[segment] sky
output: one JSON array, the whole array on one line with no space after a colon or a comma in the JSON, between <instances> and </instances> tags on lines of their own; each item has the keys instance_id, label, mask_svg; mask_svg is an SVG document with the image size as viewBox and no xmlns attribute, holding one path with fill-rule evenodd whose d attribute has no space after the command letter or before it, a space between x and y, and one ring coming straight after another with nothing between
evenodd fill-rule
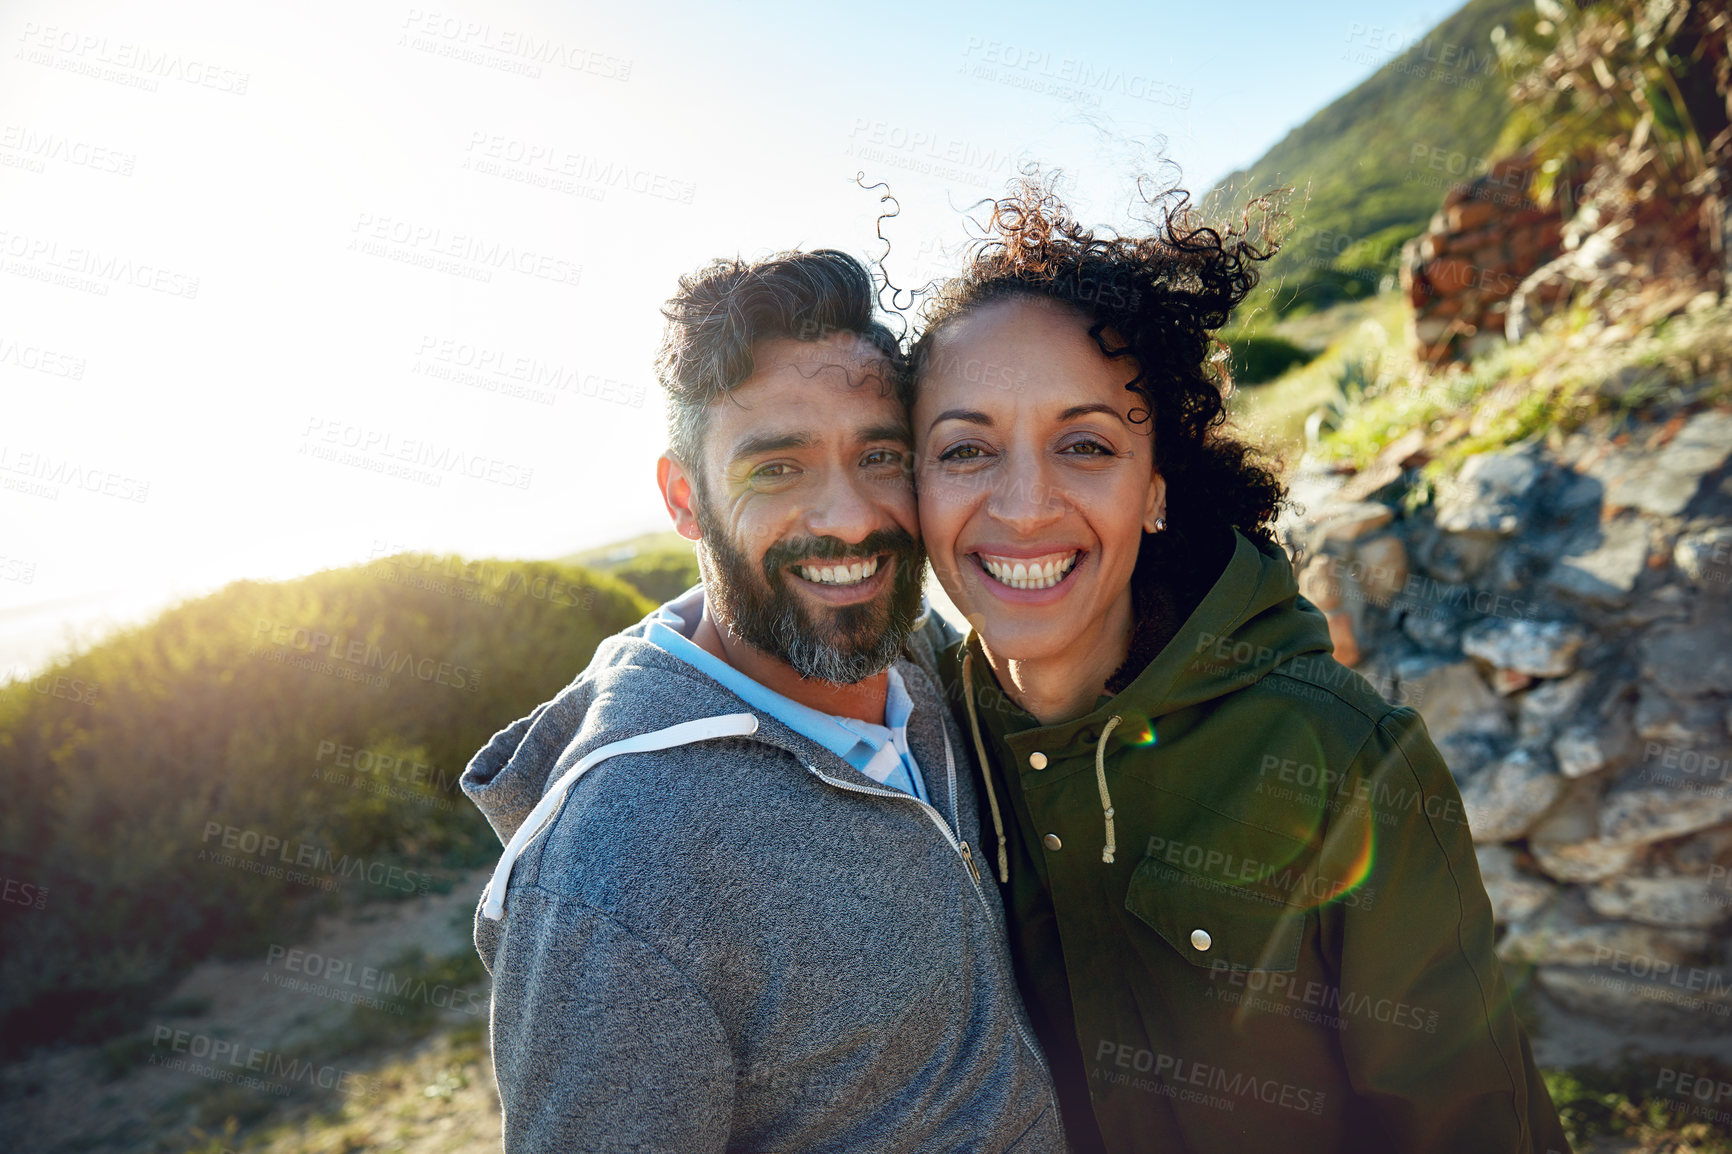
<instances>
[{"instance_id":1,"label":"sky","mask_svg":"<svg viewBox=\"0 0 1732 1154\"><path fill-rule=\"evenodd\" d=\"M294 5L6 0L0 21L0 682L166 604L242 577L283 578L414 549L487 557L553 557L668 526L652 475L665 435L652 366L665 302L681 277L717 257L826 246L877 259L881 192L858 185L888 182L901 214L884 223L891 281L910 286L958 269L971 206L1004 190L1020 163L1064 171L1071 207L1087 222L1128 225L1138 177L1166 159L1199 195L1363 79L1453 9L1398 0L1219 4L766 4L310 0Z\"/></svg>"}]
</instances>

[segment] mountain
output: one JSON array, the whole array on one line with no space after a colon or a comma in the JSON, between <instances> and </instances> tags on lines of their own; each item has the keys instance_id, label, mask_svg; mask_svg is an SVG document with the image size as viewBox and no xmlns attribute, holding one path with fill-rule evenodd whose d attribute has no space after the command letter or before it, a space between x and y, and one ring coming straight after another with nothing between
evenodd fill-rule
<instances>
[{"instance_id":1,"label":"mountain","mask_svg":"<svg viewBox=\"0 0 1732 1154\"><path fill-rule=\"evenodd\" d=\"M1257 299L1269 310L1247 310L1241 315L1298 314L1374 293L1396 270L1401 243L1422 231L1451 185L1484 172L1512 109L1508 94L1513 78L1494 50L1494 28L1525 32L1537 18L1529 0L1473 0L1416 41L1403 41L1392 30L1353 24L1344 51L1362 64L1388 59L1371 77L1297 127L1248 168L1230 174L1204 197L1203 206L1211 215L1237 210L1248 197L1281 186L1292 187L1292 225L1282 251L1265 265Z\"/></svg>"}]
</instances>

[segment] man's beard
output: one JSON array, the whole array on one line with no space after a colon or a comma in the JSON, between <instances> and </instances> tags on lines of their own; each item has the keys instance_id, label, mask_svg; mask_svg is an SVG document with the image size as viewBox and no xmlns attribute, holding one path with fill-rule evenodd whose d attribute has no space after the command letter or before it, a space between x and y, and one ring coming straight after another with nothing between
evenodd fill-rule
<instances>
[{"instance_id":1,"label":"man's beard","mask_svg":"<svg viewBox=\"0 0 1732 1154\"><path fill-rule=\"evenodd\" d=\"M707 553L705 592L734 637L791 666L802 677L842 685L855 684L887 668L900 652L919 612L925 554L919 542L903 528L876 531L852 546L832 536L781 539L767 550L761 565L756 565L736 547L700 500L697 519L703 534L698 547ZM860 604L810 609L789 587L786 566L795 561L862 561L884 554L895 567L890 594Z\"/></svg>"}]
</instances>

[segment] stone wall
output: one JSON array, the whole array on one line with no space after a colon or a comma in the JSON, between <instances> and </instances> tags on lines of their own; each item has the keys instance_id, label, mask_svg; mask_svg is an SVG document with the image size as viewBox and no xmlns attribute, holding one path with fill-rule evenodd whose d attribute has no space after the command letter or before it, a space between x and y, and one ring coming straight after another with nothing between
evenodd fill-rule
<instances>
[{"instance_id":1,"label":"stone wall","mask_svg":"<svg viewBox=\"0 0 1732 1154\"><path fill-rule=\"evenodd\" d=\"M1499 161L1480 177L1452 188L1425 233L1409 242L1402 250L1400 284L1415 313L1408 336L1417 358L1433 366L1477 356L1504 339L1507 304L1525 278L1560 254L1565 222L1560 208L1542 209L1525 195L1531 173L1521 157ZM1541 303L1551 304L1568 292L1562 283L1541 288Z\"/></svg>"},{"instance_id":2,"label":"stone wall","mask_svg":"<svg viewBox=\"0 0 1732 1154\"><path fill-rule=\"evenodd\" d=\"M1396 477L1425 458L1407 439L1391 445L1379 466L1352 479L1301 474L1294 495L1309 508L1285 528L1298 559L1302 594L1327 612L1338 655L1391 699L1417 708L1456 776L1500 927L1499 952L1508 962L1534 964L1538 986L1553 1003L1626 1026L1680 1032L1732 1032L1732 534L1732 412L1712 409L1642 427L1619 446L1603 435L1574 434L1556 452L1530 447L1476 457L1440 486L1435 504L1407 517L1392 504Z\"/></svg>"}]
</instances>

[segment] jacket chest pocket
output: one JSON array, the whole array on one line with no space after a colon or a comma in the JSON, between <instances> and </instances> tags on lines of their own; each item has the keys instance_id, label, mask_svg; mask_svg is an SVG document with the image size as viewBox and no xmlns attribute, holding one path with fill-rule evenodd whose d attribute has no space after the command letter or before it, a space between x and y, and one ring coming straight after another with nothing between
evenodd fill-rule
<instances>
[{"instance_id":1,"label":"jacket chest pocket","mask_svg":"<svg viewBox=\"0 0 1732 1154\"><path fill-rule=\"evenodd\" d=\"M1305 927L1306 910L1273 897L1191 872L1152 857L1142 859L1131 877L1125 909L1160 935L1166 944L1196 967L1227 971L1295 971Z\"/></svg>"}]
</instances>

